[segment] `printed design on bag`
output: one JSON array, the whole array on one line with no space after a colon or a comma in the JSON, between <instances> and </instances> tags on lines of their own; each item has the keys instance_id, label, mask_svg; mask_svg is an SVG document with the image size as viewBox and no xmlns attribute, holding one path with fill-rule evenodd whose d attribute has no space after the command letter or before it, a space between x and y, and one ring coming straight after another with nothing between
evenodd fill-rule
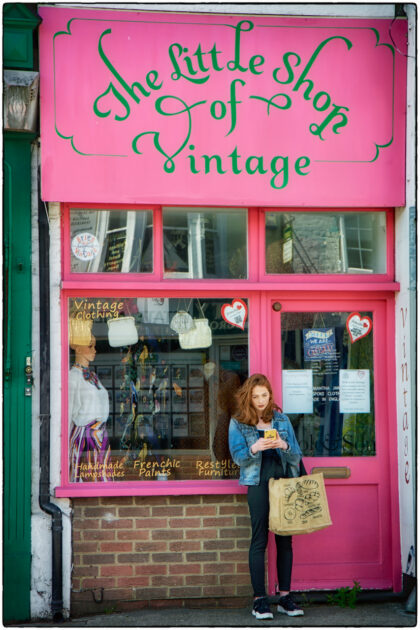
<instances>
[{"instance_id":1,"label":"printed design on bag","mask_svg":"<svg viewBox=\"0 0 420 630\"><path fill-rule=\"evenodd\" d=\"M284 490L285 501L284 518L289 521L295 520L297 513L302 522L311 517L321 516L322 512L322 508L319 503L321 496L318 481L311 479L305 479L301 482L297 482L295 486L286 486Z\"/></svg>"},{"instance_id":2,"label":"printed design on bag","mask_svg":"<svg viewBox=\"0 0 420 630\"><path fill-rule=\"evenodd\" d=\"M307 534L332 525L325 488L323 473L316 473L293 478L270 479L269 486L270 509L269 514L269 529L276 534L281 535Z\"/></svg>"},{"instance_id":3,"label":"printed design on bag","mask_svg":"<svg viewBox=\"0 0 420 630\"><path fill-rule=\"evenodd\" d=\"M295 493L295 489L289 486L285 488L285 494L287 501L290 501L290 497Z\"/></svg>"},{"instance_id":4,"label":"printed design on bag","mask_svg":"<svg viewBox=\"0 0 420 630\"><path fill-rule=\"evenodd\" d=\"M300 511L304 509L304 507L305 503L303 498L298 497L295 501L295 506L296 510Z\"/></svg>"},{"instance_id":5,"label":"printed design on bag","mask_svg":"<svg viewBox=\"0 0 420 630\"><path fill-rule=\"evenodd\" d=\"M287 520L294 520L296 516L296 512L293 508L289 507L285 509L284 515Z\"/></svg>"},{"instance_id":6,"label":"printed design on bag","mask_svg":"<svg viewBox=\"0 0 420 630\"><path fill-rule=\"evenodd\" d=\"M305 519L321 511L321 507L319 505L315 505L306 511L301 515L301 519Z\"/></svg>"}]
</instances>

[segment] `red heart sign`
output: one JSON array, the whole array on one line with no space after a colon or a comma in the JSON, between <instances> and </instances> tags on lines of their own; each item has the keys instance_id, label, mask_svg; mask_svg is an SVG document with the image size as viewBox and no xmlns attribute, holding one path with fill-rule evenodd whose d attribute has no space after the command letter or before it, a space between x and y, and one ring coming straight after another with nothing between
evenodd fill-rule
<instances>
[{"instance_id":1,"label":"red heart sign","mask_svg":"<svg viewBox=\"0 0 420 630\"><path fill-rule=\"evenodd\" d=\"M354 312L349 315L346 322L346 326L352 343L364 337L369 334L372 329L373 324L371 319L367 316L361 316L360 313Z\"/></svg>"},{"instance_id":2,"label":"red heart sign","mask_svg":"<svg viewBox=\"0 0 420 630\"><path fill-rule=\"evenodd\" d=\"M245 322L247 318L247 304L242 300L236 297L231 304L226 304L222 305L221 310L221 314L224 320L228 323L232 325L241 328L243 331L245 327Z\"/></svg>"}]
</instances>

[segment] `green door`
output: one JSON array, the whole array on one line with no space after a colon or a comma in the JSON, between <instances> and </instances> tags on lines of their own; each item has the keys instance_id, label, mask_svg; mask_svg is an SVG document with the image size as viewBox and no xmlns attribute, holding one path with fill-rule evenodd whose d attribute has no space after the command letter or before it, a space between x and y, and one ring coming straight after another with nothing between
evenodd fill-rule
<instances>
[{"instance_id":1,"label":"green door","mask_svg":"<svg viewBox=\"0 0 420 630\"><path fill-rule=\"evenodd\" d=\"M4 313L3 326L4 352L3 356L4 392L4 443L3 448L4 470L3 522L3 622L22 621L30 618L31 538L30 532L31 510L31 395L25 395L25 370L27 357L31 357L31 203L31 137L27 134L4 134Z\"/></svg>"}]
</instances>

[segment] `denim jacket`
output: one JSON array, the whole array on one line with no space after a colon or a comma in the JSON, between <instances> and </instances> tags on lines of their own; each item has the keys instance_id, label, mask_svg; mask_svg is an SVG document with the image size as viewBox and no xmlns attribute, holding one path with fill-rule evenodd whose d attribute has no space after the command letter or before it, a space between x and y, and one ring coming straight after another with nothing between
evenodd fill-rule
<instances>
[{"instance_id":1,"label":"denim jacket","mask_svg":"<svg viewBox=\"0 0 420 630\"><path fill-rule=\"evenodd\" d=\"M248 425L231 418L229 428L229 447L233 461L240 467L240 473L239 484L251 486L259 484L262 458L262 452L251 453L251 447L259 438L258 429L254 426ZM288 450L276 449L282 463L285 473L287 464L289 464L291 476L299 476L299 464L302 454L294 433L292 426L287 416L274 410L272 427L277 430L281 437L285 432L288 436L284 438L289 446Z\"/></svg>"}]
</instances>

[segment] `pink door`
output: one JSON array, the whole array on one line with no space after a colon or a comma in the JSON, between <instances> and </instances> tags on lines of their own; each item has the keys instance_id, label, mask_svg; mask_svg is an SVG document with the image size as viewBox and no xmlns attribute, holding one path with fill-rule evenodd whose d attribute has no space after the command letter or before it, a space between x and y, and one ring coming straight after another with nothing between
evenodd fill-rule
<instances>
[{"instance_id":1,"label":"pink door","mask_svg":"<svg viewBox=\"0 0 420 630\"><path fill-rule=\"evenodd\" d=\"M279 296L270 300L272 335L271 376L277 400L291 420L304 455L304 462L308 474L314 467L323 469L333 525L323 531L294 537L294 564L292 586L293 590L330 589L352 585L356 579L363 588L400 590L401 575L399 558L398 506L396 492L397 451L394 424L395 394L392 375L394 337L393 332L391 302L380 300L317 299L305 301L294 299L286 300ZM276 585L275 554L272 538L269 550L269 593L274 594Z\"/></svg>"}]
</instances>

